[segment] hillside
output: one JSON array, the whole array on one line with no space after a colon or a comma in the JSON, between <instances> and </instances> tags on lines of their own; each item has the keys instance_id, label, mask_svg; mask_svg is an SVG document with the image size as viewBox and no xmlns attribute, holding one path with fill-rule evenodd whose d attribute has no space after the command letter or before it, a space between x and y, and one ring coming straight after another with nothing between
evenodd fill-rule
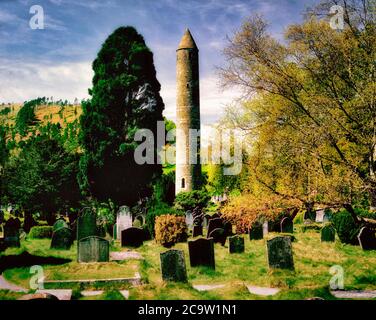
<instances>
[{"instance_id":1,"label":"hillside","mask_svg":"<svg viewBox=\"0 0 376 320\"><path fill-rule=\"evenodd\" d=\"M36 117L40 122L45 123L49 122L52 123L60 123L61 126L64 127L65 123L69 123L79 118L82 112L81 105L72 105L62 106L55 104L49 105L41 105L35 108L35 113ZM10 112L4 115L0 113L0 123L5 124L14 125L18 111L22 108L22 104L12 104L10 105L4 105L0 106L0 112L6 108L10 108Z\"/></svg>"}]
</instances>

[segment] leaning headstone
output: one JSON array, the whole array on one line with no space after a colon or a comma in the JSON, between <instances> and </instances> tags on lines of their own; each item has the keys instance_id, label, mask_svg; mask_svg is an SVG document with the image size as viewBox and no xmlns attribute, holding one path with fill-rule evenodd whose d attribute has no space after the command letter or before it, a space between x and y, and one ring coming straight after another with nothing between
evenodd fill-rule
<instances>
[{"instance_id":1,"label":"leaning headstone","mask_svg":"<svg viewBox=\"0 0 376 320\"><path fill-rule=\"evenodd\" d=\"M332 226L328 225L326 226L324 226L321 230L321 241L324 242L334 242L335 240L335 230Z\"/></svg>"},{"instance_id":2,"label":"leaning headstone","mask_svg":"<svg viewBox=\"0 0 376 320\"><path fill-rule=\"evenodd\" d=\"M3 229L4 237L4 243L6 247L20 247L20 223L18 219L11 218L5 222Z\"/></svg>"},{"instance_id":3,"label":"leaning headstone","mask_svg":"<svg viewBox=\"0 0 376 320\"><path fill-rule=\"evenodd\" d=\"M280 224L281 228L281 233L293 233L293 222L291 218L287 217L286 217L284 218L283 218Z\"/></svg>"},{"instance_id":4,"label":"leaning headstone","mask_svg":"<svg viewBox=\"0 0 376 320\"><path fill-rule=\"evenodd\" d=\"M360 231L357 237L358 237L359 243L362 249L365 250L376 250L376 240L375 229L372 229L367 227L363 227Z\"/></svg>"},{"instance_id":5,"label":"leaning headstone","mask_svg":"<svg viewBox=\"0 0 376 320\"><path fill-rule=\"evenodd\" d=\"M109 242L102 238L95 236L91 236L86 238L81 239L78 244L78 262L109 262Z\"/></svg>"},{"instance_id":6,"label":"leaning headstone","mask_svg":"<svg viewBox=\"0 0 376 320\"><path fill-rule=\"evenodd\" d=\"M131 211L130 213L130 208L126 206L121 206L117 214L116 224L117 226L117 233L116 231L117 236L116 240L122 240L120 239L121 237L122 231L133 226L132 215Z\"/></svg>"},{"instance_id":7,"label":"leaning headstone","mask_svg":"<svg viewBox=\"0 0 376 320\"><path fill-rule=\"evenodd\" d=\"M210 236L210 233L215 229L219 228L223 228L223 220L220 218L214 218L209 220L207 231L207 238L211 237Z\"/></svg>"},{"instance_id":8,"label":"leaning headstone","mask_svg":"<svg viewBox=\"0 0 376 320\"><path fill-rule=\"evenodd\" d=\"M203 228L202 226L194 225L193 228L192 235L193 237L202 236L203 234Z\"/></svg>"},{"instance_id":9,"label":"leaning headstone","mask_svg":"<svg viewBox=\"0 0 376 320\"><path fill-rule=\"evenodd\" d=\"M183 282L187 282L187 276L185 260L183 251L172 249L160 254L161 269L162 275L162 279L165 281Z\"/></svg>"},{"instance_id":10,"label":"leaning headstone","mask_svg":"<svg viewBox=\"0 0 376 320\"><path fill-rule=\"evenodd\" d=\"M192 212L188 210L187 212L186 210L185 216L185 220L187 225L189 229L192 228L193 224L193 217Z\"/></svg>"},{"instance_id":11,"label":"leaning headstone","mask_svg":"<svg viewBox=\"0 0 376 320\"><path fill-rule=\"evenodd\" d=\"M214 243L213 239L200 238L192 241L188 241L189 254L190 258L190 263L191 267L200 266L207 266L215 269Z\"/></svg>"},{"instance_id":12,"label":"leaning headstone","mask_svg":"<svg viewBox=\"0 0 376 320\"><path fill-rule=\"evenodd\" d=\"M218 229L214 229L209 235L209 238L213 238L214 243L219 243L223 246L224 246L226 241L227 237L225 230L222 228L216 228Z\"/></svg>"},{"instance_id":13,"label":"leaning headstone","mask_svg":"<svg viewBox=\"0 0 376 320\"><path fill-rule=\"evenodd\" d=\"M54 223L53 227L53 231L55 231L59 229L65 227L63 228L68 228L68 225L64 219L61 218L59 219Z\"/></svg>"},{"instance_id":14,"label":"leaning headstone","mask_svg":"<svg viewBox=\"0 0 376 320\"><path fill-rule=\"evenodd\" d=\"M80 241L81 239L97 235L96 214L92 210L88 209L84 209L77 219L77 241Z\"/></svg>"},{"instance_id":15,"label":"leaning headstone","mask_svg":"<svg viewBox=\"0 0 376 320\"><path fill-rule=\"evenodd\" d=\"M267 241L267 253L268 263L270 268L289 269L294 269L293 255L292 251L291 238L287 236L279 236L274 238Z\"/></svg>"},{"instance_id":16,"label":"leaning headstone","mask_svg":"<svg viewBox=\"0 0 376 320\"><path fill-rule=\"evenodd\" d=\"M229 253L243 253L244 251L244 238L240 236L234 235L236 236L229 237Z\"/></svg>"},{"instance_id":17,"label":"leaning headstone","mask_svg":"<svg viewBox=\"0 0 376 320\"><path fill-rule=\"evenodd\" d=\"M145 232L143 229L135 227L131 227L126 229L121 232L121 246L123 247L128 246L135 247L139 247L142 245L145 238Z\"/></svg>"},{"instance_id":18,"label":"leaning headstone","mask_svg":"<svg viewBox=\"0 0 376 320\"><path fill-rule=\"evenodd\" d=\"M263 227L261 223L259 222L254 222L250 228L249 231L249 239L252 240L258 240L263 239Z\"/></svg>"},{"instance_id":19,"label":"leaning headstone","mask_svg":"<svg viewBox=\"0 0 376 320\"><path fill-rule=\"evenodd\" d=\"M53 233L51 241L51 249L62 249L69 250L73 242L73 234L71 229L64 227L62 227L53 232Z\"/></svg>"}]
</instances>

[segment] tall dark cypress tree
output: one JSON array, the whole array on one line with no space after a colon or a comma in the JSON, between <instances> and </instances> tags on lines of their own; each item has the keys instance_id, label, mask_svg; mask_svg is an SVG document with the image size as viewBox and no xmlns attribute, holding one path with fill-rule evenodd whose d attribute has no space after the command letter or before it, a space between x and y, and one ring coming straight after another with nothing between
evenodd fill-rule
<instances>
[{"instance_id":1,"label":"tall dark cypress tree","mask_svg":"<svg viewBox=\"0 0 376 320\"><path fill-rule=\"evenodd\" d=\"M121 27L114 31L104 43L93 64L94 75L92 89L88 91L93 98L83 103L83 113L81 117L81 142L84 152L80 160L80 171L78 177L81 188L88 195L102 201L110 199L119 205L125 204L132 205L141 198L151 194L151 181L162 173L161 165L156 164L158 150L155 142L154 153L154 164L138 165L134 159L134 149L140 144L134 141L134 134L139 129L150 129L156 138L157 126L157 121L163 121L162 113L164 108L164 104L160 95L160 84L156 77L156 72L153 61L153 54L146 45L142 36L132 27Z\"/></svg>"}]
</instances>

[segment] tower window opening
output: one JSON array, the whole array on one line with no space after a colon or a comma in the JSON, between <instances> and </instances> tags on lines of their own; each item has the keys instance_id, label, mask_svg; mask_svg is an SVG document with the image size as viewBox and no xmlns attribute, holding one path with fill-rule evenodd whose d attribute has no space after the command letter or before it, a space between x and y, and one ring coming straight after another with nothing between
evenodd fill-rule
<instances>
[{"instance_id":1,"label":"tower window opening","mask_svg":"<svg viewBox=\"0 0 376 320\"><path fill-rule=\"evenodd\" d=\"M187 89L191 88L190 87L190 85L191 84L187 83Z\"/></svg>"},{"instance_id":2,"label":"tower window opening","mask_svg":"<svg viewBox=\"0 0 376 320\"><path fill-rule=\"evenodd\" d=\"M181 183L181 188L185 188L185 180L183 177Z\"/></svg>"}]
</instances>

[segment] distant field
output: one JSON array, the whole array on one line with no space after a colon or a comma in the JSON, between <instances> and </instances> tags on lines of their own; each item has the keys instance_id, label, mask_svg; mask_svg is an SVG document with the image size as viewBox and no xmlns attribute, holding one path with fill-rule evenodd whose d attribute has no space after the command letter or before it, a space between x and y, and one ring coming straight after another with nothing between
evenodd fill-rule
<instances>
[{"instance_id":1,"label":"distant field","mask_svg":"<svg viewBox=\"0 0 376 320\"><path fill-rule=\"evenodd\" d=\"M70 105L66 106L52 105L43 105L36 107L35 112L37 119L43 123L48 123L46 122L55 123L60 123L61 126L64 127L66 123L69 123L80 117L82 110L81 105ZM5 124L14 125L18 111L22 108L22 104L14 104L10 105L0 105L0 111L8 107L12 110L6 115L0 115L0 122Z\"/></svg>"}]
</instances>

